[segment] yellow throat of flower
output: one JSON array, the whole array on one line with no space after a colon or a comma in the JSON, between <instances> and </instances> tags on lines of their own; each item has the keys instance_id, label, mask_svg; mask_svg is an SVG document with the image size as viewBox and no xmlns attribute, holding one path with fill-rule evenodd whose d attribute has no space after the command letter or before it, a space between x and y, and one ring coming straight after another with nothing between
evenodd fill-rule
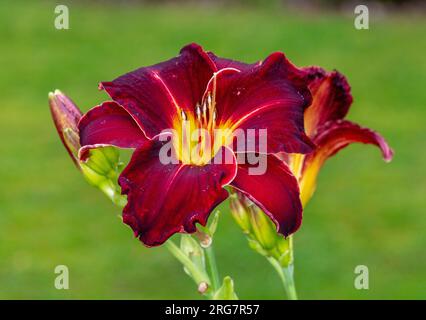
<instances>
[{"instance_id":1,"label":"yellow throat of flower","mask_svg":"<svg viewBox=\"0 0 426 320\"><path fill-rule=\"evenodd\" d=\"M210 163L222 146L229 145L232 141L232 130L220 125L216 123L217 118L216 99L216 77L213 77L213 88L212 92L207 92L201 104L196 104L194 112L186 112L180 108L180 113L176 118L174 122L173 145L176 156L183 164L200 165L204 165Z\"/></svg>"}]
</instances>

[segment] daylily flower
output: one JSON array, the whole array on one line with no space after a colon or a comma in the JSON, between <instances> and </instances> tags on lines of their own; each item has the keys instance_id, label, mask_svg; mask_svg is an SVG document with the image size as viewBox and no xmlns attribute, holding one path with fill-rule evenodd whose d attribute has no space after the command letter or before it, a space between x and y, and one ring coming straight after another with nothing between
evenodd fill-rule
<instances>
[{"instance_id":1,"label":"daylily flower","mask_svg":"<svg viewBox=\"0 0 426 320\"><path fill-rule=\"evenodd\" d=\"M316 179L320 169L327 159L349 144L357 142L376 145L381 149L385 161L391 161L393 153L386 142L378 133L343 119L346 115L352 102L352 97L350 93L350 88L344 76L336 71L329 73L318 67L310 67L301 70L302 74L298 79L302 78L309 83L308 87L312 95L312 104L305 110L304 117L305 130L308 136L316 144L313 152L306 154L281 152L278 157L289 165L294 175L298 180L303 208L307 204L315 189ZM297 299L293 274L293 250L292 237L284 238L276 233L271 223L266 217L264 212L243 194L237 191L230 200L231 212L235 220L247 236L251 248L268 259L281 278L289 299ZM237 64L240 69L249 68L250 65L220 60L216 61L224 67Z\"/></svg>"},{"instance_id":2,"label":"daylily flower","mask_svg":"<svg viewBox=\"0 0 426 320\"><path fill-rule=\"evenodd\" d=\"M379 147L386 162L389 162L393 156L393 152L383 137L376 132L370 129L362 127L355 123L344 119L348 112L353 100L352 96L350 92L350 87L345 77L337 71L328 72L318 67L309 67L304 69L309 75L309 88L313 96L312 105L306 109L304 117L306 133L316 145L315 151L307 155L295 154L284 155L284 159L289 163L294 175L298 178L303 206L305 206L315 191L317 177L320 170L326 160L350 144L357 143L371 144Z\"/></svg>"},{"instance_id":3,"label":"daylily flower","mask_svg":"<svg viewBox=\"0 0 426 320\"><path fill-rule=\"evenodd\" d=\"M315 191L317 177L326 160L350 144L356 142L375 145L380 148L385 161L390 161L394 153L381 135L374 131L344 119L348 112L353 100L348 82L344 76L336 71L328 72L318 67L310 67L302 69L309 84L308 87L312 95L312 103L305 111L304 116L305 132L315 145L314 151L308 154L280 153L278 157L288 164L299 183L300 193L303 206L305 206ZM238 192L231 201L231 211L235 219L244 231L253 241L253 238L265 253L269 248L253 230L253 216L260 221L264 220L263 213L247 205L246 197ZM250 65L227 61L219 59L218 63L225 67L229 65L237 64L240 69L249 68ZM271 228L261 227L263 239L271 234ZM279 242L286 242L277 238Z\"/></svg>"},{"instance_id":4,"label":"daylily flower","mask_svg":"<svg viewBox=\"0 0 426 320\"><path fill-rule=\"evenodd\" d=\"M81 119L78 125L81 147L79 155L82 162L88 159L91 149L108 146L136 149L129 163L119 177L119 183L128 201L123 211L123 221L131 227L144 244L151 246L160 245L176 232L196 232L196 223L206 225L208 217L214 208L229 196L224 187L229 186L239 191L261 208L272 220L280 233L287 236L299 228L302 216L302 209L297 181L286 164L274 154L281 152L306 154L312 150L313 145L304 132L303 112L311 101L306 72L293 66L282 53L273 53L261 62L249 65L217 57L194 44L182 48L179 56L155 65L138 69L109 82L102 82L99 87L106 91L114 101L105 102L87 112ZM253 165L237 161L237 154L232 133L237 130L256 130L267 129L267 152L257 147L243 151L246 156L255 155L263 157L267 164L266 172L262 175L250 175L249 170ZM163 164L160 158L161 150L171 139L172 151L178 163ZM210 144L203 134L195 142L188 138L187 133L203 129L211 138ZM213 160L224 156L232 159L231 163L218 163ZM219 140L215 134L215 128L228 133ZM197 152L191 152L196 144Z\"/></svg>"}]
</instances>

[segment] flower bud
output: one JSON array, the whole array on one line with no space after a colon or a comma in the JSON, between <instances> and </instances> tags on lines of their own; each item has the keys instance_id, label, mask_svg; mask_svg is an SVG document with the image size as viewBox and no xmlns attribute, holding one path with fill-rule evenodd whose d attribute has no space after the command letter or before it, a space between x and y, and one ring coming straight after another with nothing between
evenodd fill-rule
<instances>
[{"instance_id":1,"label":"flower bud","mask_svg":"<svg viewBox=\"0 0 426 320\"><path fill-rule=\"evenodd\" d=\"M231 192L230 201L229 199L230 203L231 213L234 219L241 228L242 229L244 233L248 234L251 232L250 219L248 207L245 202L246 202L242 195L239 193Z\"/></svg>"},{"instance_id":2,"label":"flower bud","mask_svg":"<svg viewBox=\"0 0 426 320\"><path fill-rule=\"evenodd\" d=\"M266 257L275 259L282 267L286 267L293 263L292 247L292 241L291 237L286 238L277 232L276 227L272 220L258 207L246 197L242 193L236 192L231 195L230 202L232 215L248 237L249 245L253 250Z\"/></svg>"},{"instance_id":3,"label":"flower bud","mask_svg":"<svg viewBox=\"0 0 426 320\"><path fill-rule=\"evenodd\" d=\"M234 287L234 283L231 277L227 276L223 279L223 283L222 285L216 292L213 297L213 300L238 300L238 296L236 295Z\"/></svg>"},{"instance_id":4,"label":"flower bud","mask_svg":"<svg viewBox=\"0 0 426 320\"><path fill-rule=\"evenodd\" d=\"M81 112L71 99L70 99L59 90L49 93L49 103L50 109L55 126L62 142L77 167L80 168L78 158L78 151L80 148L78 129L78 123L82 115Z\"/></svg>"},{"instance_id":5,"label":"flower bud","mask_svg":"<svg viewBox=\"0 0 426 320\"><path fill-rule=\"evenodd\" d=\"M275 225L265 213L259 208L253 204L249 208L251 225L253 232L255 238L265 250L272 250L276 245L277 240L278 236Z\"/></svg>"}]
</instances>

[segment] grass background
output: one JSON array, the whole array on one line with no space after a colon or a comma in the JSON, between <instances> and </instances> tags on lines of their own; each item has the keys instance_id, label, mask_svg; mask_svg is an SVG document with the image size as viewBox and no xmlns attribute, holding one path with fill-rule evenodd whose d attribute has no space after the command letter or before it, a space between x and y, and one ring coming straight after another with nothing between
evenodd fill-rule
<instances>
[{"instance_id":1,"label":"grass background","mask_svg":"<svg viewBox=\"0 0 426 320\"><path fill-rule=\"evenodd\" d=\"M96 299L199 298L192 282L165 248L146 249L134 239L129 228L120 222L119 211L101 193L87 185L72 164L56 135L48 110L47 93L58 87L72 97L83 111L106 99L105 93L96 91L98 82L108 80L138 67L170 58L185 44L195 41L219 55L251 62L266 57L271 51L282 50L297 65L318 65L343 72L351 83L355 100L349 118L382 133L396 151L393 163L384 164L377 149L370 146L353 145L328 162L321 172L316 194L306 209L302 227L295 237L296 281L300 297L307 299L329 299L426 298L426 292L426 202L425 151L426 89L426 23L424 16L380 15L370 12L370 30L358 31L353 28L353 14L290 12L269 7L213 7L180 5L155 7L60 1L70 8L70 30L56 30L53 25L55 1L5 1L0 3L0 155L0 298L51 299L92 298ZM240 298L274 299L283 295L279 281L264 258L249 250L244 238L224 205L216 241L217 258L222 275L232 275ZM54 289L54 267L61 263L70 268L70 291ZM370 290L354 290L354 267L361 263L370 268Z\"/></svg>"}]
</instances>

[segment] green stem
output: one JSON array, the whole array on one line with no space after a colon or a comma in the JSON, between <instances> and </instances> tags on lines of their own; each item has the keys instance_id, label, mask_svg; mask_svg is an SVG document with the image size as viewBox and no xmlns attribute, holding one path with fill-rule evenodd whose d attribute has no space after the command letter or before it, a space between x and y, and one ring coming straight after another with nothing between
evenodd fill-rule
<instances>
[{"instance_id":1,"label":"green stem","mask_svg":"<svg viewBox=\"0 0 426 320\"><path fill-rule=\"evenodd\" d=\"M218 270L217 266L214 252L212 243L210 243L210 245L205 248L204 247L206 257L207 269L212 281L212 288L214 292L220 287L220 283Z\"/></svg>"},{"instance_id":2,"label":"green stem","mask_svg":"<svg viewBox=\"0 0 426 320\"><path fill-rule=\"evenodd\" d=\"M210 282L208 277L205 273L200 271L188 257L176 246L172 240L167 240L169 241L166 241L165 245L168 249L185 267L192 276L197 285L200 285L200 283L205 282L210 285Z\"/></svg>"},{"instance_id":3,"label":"green stem","mask_svg":"<svg viewBox=\"0 0 426 320\"><path fill-rule=\"evenodd\" d=\"M286 292L288 299L293 300L298 300L294 281L293 268L293 264L290 264L286 267L282 267L278 261L273 258L268 258L268 260L277 272L282 282L284 288Z\"/></svg>"}]
</instances>

